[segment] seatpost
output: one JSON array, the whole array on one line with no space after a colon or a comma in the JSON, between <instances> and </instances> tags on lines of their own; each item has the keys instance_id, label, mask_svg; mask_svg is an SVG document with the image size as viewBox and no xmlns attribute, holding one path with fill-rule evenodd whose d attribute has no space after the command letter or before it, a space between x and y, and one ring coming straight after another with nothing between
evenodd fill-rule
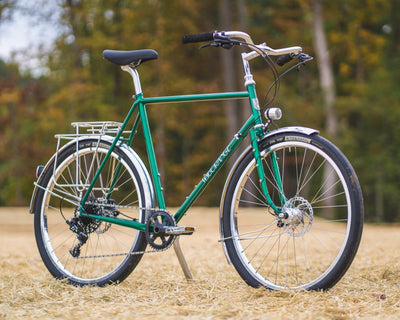
<instances>
[{"instance_id":1,"label":"seatpost","mask_svg":"<svg viewBox=\"0 0 400 320\"><path fill-rule=\"evenodd\" d=\"M124 65L126 66L121 66L121 69L124 71L128 72L132 77L135 90L135 95L141 94L142 92L142 90L139 75L136 69L136 68L131 67L128 65Z\"/></svg>"}]
</instances>

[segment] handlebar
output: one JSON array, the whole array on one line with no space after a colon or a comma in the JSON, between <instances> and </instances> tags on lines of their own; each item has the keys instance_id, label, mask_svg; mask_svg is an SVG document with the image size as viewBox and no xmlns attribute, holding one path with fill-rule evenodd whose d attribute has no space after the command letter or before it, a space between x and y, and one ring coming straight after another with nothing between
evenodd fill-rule
<instances>
[{"instance_id":1,"label":"handlebar","mask_svg":"<svg viewBox=\"0 0 400 320\"><path fill-rule=\"evenodd\" d=\"M212 33L208 32L209 33L201 33L186 35L182 36L182 41L184 44L188 43L203 42L215 40L226 41L236 42L237 40L241 40L246 43L250 44L254 44L249 35L243 32L237 31L232 31L220 32L216 31Z\"/></svg>"},{"instance_id":2,"label":"handlebar","mask_svg":"<svg viewBox=\"0 0 400 320\"><path fill-rule=\"evenodd\" d=\"M196 34L186 35L182 36L182 42L185 44L190 43L203 42L210 41L214 40L214 34L212 33L198 33Z\"/></svg>"},{"instance_id":3,"label":"handlebar","mask_svg":"<svg viewBox=\"0 0 400 320\"><path fill-rule=\"evenodd\" d=\"M302 48L298 46L278 49L273 49L269 47L264 43L259 45L254 44L250 36L246 33L238 31L232 31L220 32L216 31L212 33L200 33L188 35L184 35L182 38L183 43L207 42L214 41L214 42L204 46L221 46L228 49L234 45L245 45L254 50L244 55L246 60L250 60L260 56L270 55L271 56L279 56L276 61L278 65L282 66L302 53Z\"/></svg>"},{"instance_id":4,"label":"handlebar","mask_svg":"<svg viewBox=\"0 0 400 320\"><path fill-rule=\"evenodd\" d=\"M293 59L293 54L289 54L291 53L278 57L276 60L276 63L280 66L282 66Z\"/></svg>"}]
</instances>

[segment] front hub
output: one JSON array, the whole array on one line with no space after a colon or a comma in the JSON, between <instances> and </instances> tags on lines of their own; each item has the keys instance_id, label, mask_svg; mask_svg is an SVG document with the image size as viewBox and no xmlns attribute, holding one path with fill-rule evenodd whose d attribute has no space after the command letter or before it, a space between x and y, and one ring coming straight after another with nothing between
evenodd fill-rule
<instances>
[{"instance_id":1,"label":"front hub","mask_svg":"<svg viewBox=\"0 0 400 320\"><path fill-rule=\"evenodd\" d=\"M310 203L305 199L301 197L293 197L286 202L281 211L284 213L284 218L278 221L278 226L283 227L286 232L293 236L298 237L303 235L309 231L312 225L313 219L313 209Z\"/></svg>"}]
</instances>

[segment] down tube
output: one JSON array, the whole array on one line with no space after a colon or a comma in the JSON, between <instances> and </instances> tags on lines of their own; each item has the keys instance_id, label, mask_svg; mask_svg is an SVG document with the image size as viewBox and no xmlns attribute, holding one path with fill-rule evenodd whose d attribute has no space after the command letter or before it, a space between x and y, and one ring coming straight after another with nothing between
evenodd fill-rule
<instances>
[{"instance_id":1,"label":"down tube","mask_svg":"<svg viewBox=\"0 0 400 320\"><path fill-rule=\"evenodd\" d=\"M176 222L179 222L189 208L194 203L216 174L229 158L239 145L246 136L251 127L254 123L254 118L251 116L243 126L233 140L229 144L214 163L209 170L203 177L201 181L195 187L191 194L187 198L174 216Z\"/></svg>"}]
</instances>

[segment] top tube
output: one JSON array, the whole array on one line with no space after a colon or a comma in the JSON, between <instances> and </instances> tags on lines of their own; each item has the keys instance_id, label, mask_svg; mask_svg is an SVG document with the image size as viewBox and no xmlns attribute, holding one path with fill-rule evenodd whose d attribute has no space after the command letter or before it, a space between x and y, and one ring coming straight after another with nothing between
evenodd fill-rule
<instances>
[{"instance_id":1,"label":"top tube","mask_svg":"<svg viewBox=\"0 0 400 320\"><path fill-rule=\"evenodd\" d=\"M184 102L189 102L208 101L215 100L238 99L249 98L249 93L246 91L241 91L239 92L231 92L217 93L201 94L183 95L171 96L157 97L143 98L139 100L145 104L171 103Z\"/></svg>"}]
</instances>

